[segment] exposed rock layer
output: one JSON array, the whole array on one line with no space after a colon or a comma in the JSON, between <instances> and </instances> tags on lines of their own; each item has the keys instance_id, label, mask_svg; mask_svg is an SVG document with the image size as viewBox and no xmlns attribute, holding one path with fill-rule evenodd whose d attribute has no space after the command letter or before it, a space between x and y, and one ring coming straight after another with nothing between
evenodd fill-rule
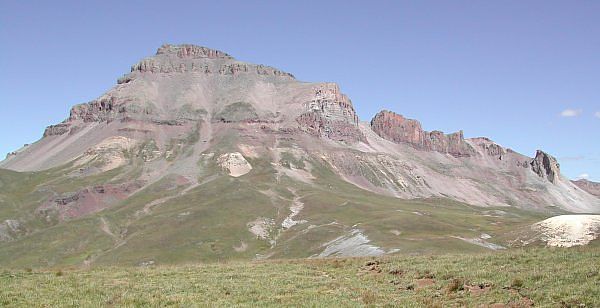
<instances>
[{"instance_id":1,"label":"exposed rock layer","mask_svg":"<svg viewBox=\"0 0 600 308\"><path fill-rule=\"evenodd\" d=\"M358 127L359 120L357 115L350 100L346 95L342 94L338 86L332 83L327 83L314 88L314 95L312 99L305 104L306 112L300 115L296 120L305 131L315 136L323 136L335 140L352 142L361 141L365 141L365 137L360 131Z\"/></svg>"},{"instance_id":2,"label":"exposed rock layer","mask_svg":"<svg viewBox=\"0 0 600 308\"><path fill-rule=\"evenodd\" d=\"M456 157L467 157L473 155L475 152L472 147L465 142L462 130L451 134L445 134L440 131L436 131L428 132L422 129L421 124L416 120L404 118L403 116L390 111L384 110L375 115L371 122L371 127L373 131L383 138L396 143L407 143L418 149L441 152L450 154Z\"/></svg>"},{"instance_id":3,"label":"exposed rock layer","mask_svg":"<svg viewBox=\"0 0 600 308\"><path fill-rule=\"evenodd\" d=\"M531 162L531 166L533 171L539 176L547 179L552 183L556 183L556 182L560 176L560 167L555 157L552 156L540 150L537 150L535 158Z\"/></svg>"}]
</instances>

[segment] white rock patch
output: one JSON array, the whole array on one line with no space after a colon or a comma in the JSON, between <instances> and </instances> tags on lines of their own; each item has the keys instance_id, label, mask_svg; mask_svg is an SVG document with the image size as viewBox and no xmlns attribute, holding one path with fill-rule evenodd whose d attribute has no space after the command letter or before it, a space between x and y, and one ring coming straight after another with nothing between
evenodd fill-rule
<instances>
[{"instance_id":1,"label":"white rock patch","mask_svg":"<svg viewBox=\"0 0 600 308\"><path fill-rule=\"evenodd\" d=\"M489 242L484 240L483 237L479 238L467 238L456 236L451 236L454 238L459 239L466 242L479 246L493 250L501 250L506 249L505 247L500 245Z\"/></svg>"},{"instance_id":2,"label":"white rock patch","mask_svg":"<svg viewBox=\"0 0 600 308\"><path fill-rule=\"evenodd\" d=\"M341 236L333 240L322 245L325 249L320 254L313 256L319 258L332 256L341 257L368 256L377 256L385 254L385 251L379 247L368 244L370 241L367 236L357 229L352 229L349 234Z\"/></svg>"},{"instance_id":3,"label":"white rock patch","mask_svg":"<svg viewBox=\"0 0 600 308\"><path fill-rule=\"evenodd\" d=\"M300 202L298 198L295 198L291 207L290 208L291 214L286 217L282 223L282 227L283 229L287 229L292 227L295 225L304 223L308 222L305 220L301 220L297 221L293 219L296 215L298 215L303 208L304 208L304 203Z\"/></svg>"},{"instance_id":4,"label":"white rock patch","mask_svg":"<svg viewBox=\"0 0 600 308\"><path fill-rule=\"evenodd\" d=\"M270 230L272 227L274 223L272 219L264 218L260 217L253 221L249 223L248 222L249 231L261 239L268 239L270 234Z\"/></svg>"},{"instance_id":5,"label":"white rock patch","mask_svg":"<svg viewBox=\"0 0 600 308\"><path fill-rule=\"evenodd\" d=\"M227 153L223 154L218 157L217 162L222 169L228 172L230 176L235 177L239 177L246 174L252 170L252 167L242 154L238 152L234 152L232 153Z\"/></svg>"},{"instance_id":6,"label":"white rock patch","mask_svg":"<svg viewBox=\"0 0 600 308\"><path fill-rule=\"evenodd\" d=\"M547 246L560 247L569 247L588 244L591 241L597 238L600 234L600 215L559 215L537 223L532 226L533 230L541 233L541 240L545 242Z\"/></svg>"},{"instance_id":7,"label":"white rock patch","mask_svg":"<svg viewBox=\"0 0 600 308\"><path fill-rule=\"evenodd\" d=\"M116 137L111 137L104 140L97 145L87 150L82 156L78 158L74 165L79 166L95 160L102 160L102 165L100 171L105 172L117 168L127 163L127 159L125 156L124 151L129 151L139 144L138 142L129 138L121 136L114 136Z\"/></svg>"}]
</instances>

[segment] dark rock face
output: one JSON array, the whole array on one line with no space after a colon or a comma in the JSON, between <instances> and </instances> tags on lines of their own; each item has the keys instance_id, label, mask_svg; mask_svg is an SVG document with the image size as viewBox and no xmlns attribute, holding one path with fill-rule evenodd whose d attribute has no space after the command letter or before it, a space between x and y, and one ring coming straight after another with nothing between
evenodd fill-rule
<instances>
[{"instance_id":1,"label":"dark rock face","mask_svg":"<svg viewBox=\"0 0 600 308\"><path fill-rule=\"evenodd\" d=\"M407 143L418 149L441 152L450 154L456 157L467 157L475 154L475 150L468 144L464 140L463 132L461 131L450 134L445 134L440 131L436 131L428 132L423 130L420 123L416 120L404 118L403 116L390 111L384 110L375 115L371 122L371 127L374 132L383 138L396 143Z\"/></svg>"},{"instance_id":2,"label":"dark rock face","mask_svg":"<svg viewBox=\"0 0 600 308\"><path fill-rule=\"evenodd\" d=\"M188 44L174 45L169 44L165 44L158 48L156 55L166 54L170 54L175 55L180 58L202 58L219 59L217 58L226 59L234 59L229 55L221 51L212 49L206 47Z\"/></svg>"},{"instance_id":3,"label":"dark rock face","mask_svg":"<svg viewBox=\"0 0 600 308\"><path fill-rule=\"evenodd\" d=\"M46 128L44 132L44 137L58 135L62 135L69 132L70 130L70 125L67 123L59 123L61 124L51 125Z\"/></svg>"},{"instance_id":4,"label":"dark rock face","mask_svg":"<svg viewBox=\"0 0 600 308\"><path fill-rule=\"evenodd\" d=\"M232 57L225 53L220 51L200 46L188 45L164 45L157 50L156 56L144 59L131 67L131 73L120 78L117 83L122 84L130 82L135 79L133 73L194 73L213 74L231 76L236 76L242 74L254 74L262 76L271 76L284 77L287 79L295 79L293 75L269 66L236 62ZM224 63L220 61L213 60L229 60Z\"/></svg>"},{"instance_id":5,"label":"dark rock face","mask_svg":"<svg viewBox=\"0 0 600 308\"><path fill-rule=\"evenodd\" d=\"M117 98L113 96L111 97L98 99L85 104L80 104L75 106L71 108L70 114L69 121L79 120L83 120L85 122L93 122L108 121L112 119L117 112Z\"/></svg>"},{"instance_id":6,"label":"dark rock face","mask_svg":"<svg viewBox=\"0 0 600 308\"><path fill-rule=\"evenodd\" d=\"M560 166L557 161L556 158L540 150L537 150L535 158L530 163L532 170L539 176L547 179L552 183L556 183L560 176Z\"/></svg>"},{"instance_id":7,"label":"dark rock face","mask_svg":"<svg viewBox=\"0 0 600 308\"><path fill-rule=\"evenodd\" d=\"M360 130L358 126L359 120L350 100L347 96L341 93L339 87L335 84L324 84L315 88L312 100L305 105L306 112L295 118L299 125L300 129L312 135L327 138L338 141L351 142L366 141L365 137Z\"/></svg>"},{"instance_id":8,"label":"dark rock face","mask_svg":"<svg viewBox=\"0 0 600 308\"><path fill-rule=\"evenodd\" d=\"M595 196L600 197L600 183L591 181L584 179L579 179L581 180L572 181L573 185L574 184L583 190Z\"/></svg>"}]
</instances>

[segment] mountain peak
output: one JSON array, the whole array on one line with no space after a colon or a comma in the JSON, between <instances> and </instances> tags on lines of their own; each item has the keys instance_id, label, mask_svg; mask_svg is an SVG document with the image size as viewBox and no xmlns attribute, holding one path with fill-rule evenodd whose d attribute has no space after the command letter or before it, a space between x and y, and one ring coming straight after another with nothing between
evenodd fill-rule
<instances>
[{"instance_id":1,"label":"mountain peak","mask_svg":"<svg viewBox=\"0 0 600 308\"><path fill-rule=\"evenodd\" d=\"M233 59L233 57L226 53L221 51L201 46L189 44L179 44L175 45L169 44L165 44L157 49L156 55L174 55L180 58L208 58L215 59L219 58L224 59Z\"/></svg>"}]
</instances>

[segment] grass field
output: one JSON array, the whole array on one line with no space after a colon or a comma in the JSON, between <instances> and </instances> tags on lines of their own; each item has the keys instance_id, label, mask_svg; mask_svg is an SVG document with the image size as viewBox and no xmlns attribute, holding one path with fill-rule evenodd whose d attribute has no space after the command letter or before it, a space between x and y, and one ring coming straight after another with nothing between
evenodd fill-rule
<instances>
[{"instance_id":1,"label":"grass field","mask_svg":"<svg viewBox=\"0 0 600 308\"><path fill-rule=\"evenodd\" d=\"M600 245L585 248L565 249L520 249L491 253L403 256L391 256L379 258L318 259L215 263L192 265L136 267L98 267L86 269L18 270L0 270L0 306L81 306L85 307L104 306L311 306L366 306L439 307L445 306L498 307L522 307L533 305L540 307L600 307Z\"/></svg>"}]
</instances>

